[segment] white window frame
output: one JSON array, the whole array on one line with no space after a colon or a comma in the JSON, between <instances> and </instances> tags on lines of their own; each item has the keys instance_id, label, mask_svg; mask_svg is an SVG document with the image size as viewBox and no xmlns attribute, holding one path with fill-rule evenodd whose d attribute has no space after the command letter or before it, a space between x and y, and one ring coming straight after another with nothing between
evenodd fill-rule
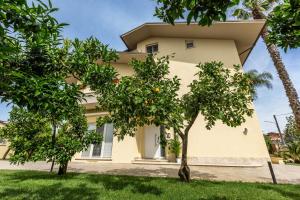
<instances>
[{"instance_id":1,"label":"white window frame","mask_svg":"<svg viewBox=\"0 0 300 200\"><path fill-rule=\"evenodd\" d=\"M145 47L145 49L146 53L151 54L158 53L159 51L159 47L158 43L150 43L152 44L147 44ZM152 52L150 53L147 52L147 47L148 47L151 46L152 50ZM156 45L157 45L157 51L154 52L153 50L153 46Z\"/></svg>"},{"instance_id":2,"label":"white window frame","mask_svg":"<svg viewBox=\"0 0 300 200\"><path fill-rule=\"evenodd\" d=\"M107 128L107 124L104 124L103 134L103 138L101 144L101 149L100 156L93 156L93 154L94 144L90 144L91 149L90 147L90 149L89 156L82 156L82 151L81 154L81 159L101 159L106 158L104 159L109 159L109 157L103 157L104 150L105 138L104 138L106 134L105 135ZM95 125L96 129L97 129L96 123L91 123L88 125ZM93 128L92 130L94 130Z\"/></svg>"}]
</instances>

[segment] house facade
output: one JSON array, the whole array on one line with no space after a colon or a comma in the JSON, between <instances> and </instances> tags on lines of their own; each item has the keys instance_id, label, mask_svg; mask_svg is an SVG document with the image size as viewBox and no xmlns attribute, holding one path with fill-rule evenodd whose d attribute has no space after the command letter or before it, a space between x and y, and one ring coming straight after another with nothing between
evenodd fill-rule
<instances>
[{"instance_id":1,"label":"house facade","mask_svg":"<svg viewBox=\"0 0 300 200\"><path fill-rule=\"evenodd\" d=\"M154 53L158 57L169 55L173 55L170 59L170 77L177 75L181 80L181 87L178 95L182 95L188 92L188 86L194 78L197 69L194 67L199 63L214 61L222 61L226 67L231 68L237 64L242 66L245 62L255 44L266 21L255 20L257 21L239 21L217 22L209 27L203 27L196 24L187 25L183 23L177 23L174 26L162 23L146 23L122 35L121 38L127 47L127 51L119 52L119 59L113 65L117 70L121 76L133 74L133 70L128 64L133 58L143 60L145 59L148 53ZM199 115L196 121L190 131L188 149L188 159L190 164L199 165L244 166L258 166L265 165L269 157L256 113L252 117L248 117L246 122L239 127L233 128L227 126L219 122L210 130L205 129L205 122L203 116ZM174 156L167 149L162 149L160 145L160 128L153 125L139 128L134 137L127 136L124 140L119 141L118 138L113 136L113 124L106 124L105 126L96 128L96 121L97 117L108 113L96 111L96 96L87 96L87 100L84 104L87 110L86 114L90 129L97 129L99 133L104 133L104 139L102 144L97 145L93 144L86 150L75 155L73 161L89 161L123 163L136 163L153 161L174 162ZM91 95L94 93L86 87L83 92Z\"/></svg>"}]
</instances>

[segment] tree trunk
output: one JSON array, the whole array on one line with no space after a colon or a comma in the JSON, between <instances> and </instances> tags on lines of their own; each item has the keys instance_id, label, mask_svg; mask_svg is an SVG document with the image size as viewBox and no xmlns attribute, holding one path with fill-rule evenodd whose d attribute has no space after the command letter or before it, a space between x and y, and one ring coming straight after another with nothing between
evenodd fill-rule
<instances>
[{"instance_id":1,"label":"tree trunk","mask_svg":"<svg viewBox=\"0 0 300 200\"><path fill-rule=\"evenodd\" d=\"M55 142L56 136L56 128L57 128L55 123L52 123L52 149L54 149L55 145L55 144L56 140ZM53 172L53 170L55 162L55 158L53 156L52 158L52 162L50 170L50 172Z\"/></svg>"},{"instance_id":2,"label":"tree trunk","mask_svg":"<svg viewBox=\"0 0 300 200\"><path fill-rule=\"evenodd\" d=\"M2 160L6 160L6 158L10 150L10 148L8 148L5 152L2 158Z\"/></svg>"},{"instance_id":3,"label":"tree trunk","mask_svg":"<svg viewBox=\"0 0 300 200\"><path fill-rule=\"evenodd\" d=\"M286 94L288 98L290 106L294 115L295 120L297 128L300 130L300 104L298 95L296 90L291 80L283 62L280 55L278 48L273 44L268 43L267 40L268 36L268 32L267 27L264 27L261 33L262 38L263 38L276 69L279 76L283 84L285 91ZM266 18L262 12L260 10L256 8L257 9L253 9L252 13L254 19L264 19Z\"/></svg>"},{"instance_id":4,"label":"tree trunk","mask_svg":"<svg viewBox=\"0 0 300 200\"><path fill-rule=\"evenodd\" d=\"M181 181L186 182L190 182L190 169L187 163L187 155L188 139L188 134L184 134L184 135L185 136L181 137L182 141L182 153L181 166L178 173L179 176Z\"/></svg>"},{"instance_id":5,"label":"tree trunk","mask_svg":"<svg viewBox=\"0 0 300 200\"><path fill-rule=\"evenodd\" d=\"M65 175L67 171L68 163L68 162L65 164L60 164L58 172L58 175Z\"/></svg>"}]
</instances>

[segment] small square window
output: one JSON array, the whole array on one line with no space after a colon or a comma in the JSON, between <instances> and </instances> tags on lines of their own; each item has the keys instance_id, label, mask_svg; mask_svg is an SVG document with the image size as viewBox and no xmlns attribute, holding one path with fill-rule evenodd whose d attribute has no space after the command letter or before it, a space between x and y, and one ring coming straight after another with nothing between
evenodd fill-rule
<instances>
[{"instance_id":1,"label":"small square window","mask_svg":"<svg viewBox=\"0 0 300 200\"><path fill-rule=\"evenodd\" d=\"M146 52L150 54L152 54L158 52L158 44L149 44L151 45L147 45L146 48Z\"/></svg>"},{"instance_id":2,"label":"small square window","mask_svg":"<svg viewBox=\"0 0 300 200\"><path fill-rule=\"evenodd\" d=\"M194 42L191 40L186 40L185 45L186 43L186 48L193 48L194 46Z\"/></svg>"}]
</instances>

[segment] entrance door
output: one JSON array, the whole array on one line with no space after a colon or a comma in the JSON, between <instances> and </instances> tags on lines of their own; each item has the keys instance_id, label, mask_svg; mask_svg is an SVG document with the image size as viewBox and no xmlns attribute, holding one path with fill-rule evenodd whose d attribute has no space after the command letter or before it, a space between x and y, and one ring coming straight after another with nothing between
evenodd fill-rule
<instances>
[{"instance_id":1,"label":"entrance door","mask_svg":"<svg viewBox=\"0 0 300 200\"><path fill-rule=\"evenodd\" d=\"M145 158L152 158L150 159L156 158L160 158L161 151L160 148L160 128L154 125L149 125L151 126L146 126L144 130L145 130L144 134L145 154Z\"/></svg>"}]
</instances>

